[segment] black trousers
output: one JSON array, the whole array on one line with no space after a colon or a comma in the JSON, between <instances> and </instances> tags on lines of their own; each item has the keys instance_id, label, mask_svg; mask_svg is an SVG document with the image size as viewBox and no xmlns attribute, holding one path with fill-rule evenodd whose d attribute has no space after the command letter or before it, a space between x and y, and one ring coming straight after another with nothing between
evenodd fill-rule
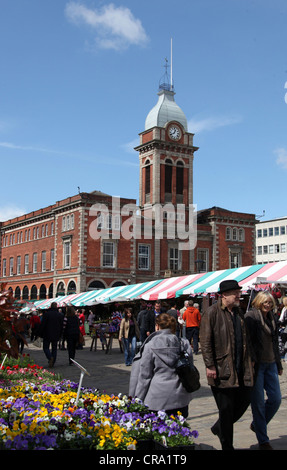
<instances>
[{"instance_id":1,"label":"black trousers","mask_svg":"<svg viewBox=\"0 0 287 470\"><path fill-rule=\"evenodd\" d=\"M219 418L212 428L212 432L218 436L221 442L222 450L233 450L233 424L240 419L247 409L250 403L251 387L240 386L239 387L227 388L211 387L219 412Z\"/></svg>"}]
</instances>

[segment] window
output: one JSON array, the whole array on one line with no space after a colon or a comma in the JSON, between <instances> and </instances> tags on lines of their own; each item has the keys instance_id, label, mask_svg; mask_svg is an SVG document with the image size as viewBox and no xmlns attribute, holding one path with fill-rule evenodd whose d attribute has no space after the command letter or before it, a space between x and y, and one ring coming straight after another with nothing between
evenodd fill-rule
<instances>
[{"instance_id":1,"label":"window","mask_svg":"<svg viewBox=\"0 0 287 470\"><path fill-rule=\"evenodd\" d=\"M279 227L275 227L274 230L274 235L277 236L279 235Z\"/></svg>"},{"instance_id":2,"label":"window","mask_svg":"<svg viewBox=\"0 0 287 470\"><path fill-rule=\"evenodd\" d=\"M168 159L168 160L165 161L165 193L171 194L172 192L172 161Z\"/></svg>"},{"instance_id":3,"label":"window","mask_svg":"<svg viewBox=\"0 0 287 470\"><path fill-rule=\"evenodd\" d=\"M280 251L280 249L279 244L275 244L275 248L274 246L275 250L275 253L279 253Z\"/></svg>"},{"instance_id":4,"label":"window","mask_svg":"<svg viewBox=\"0 0 287 470\"><path fill-rule=\"evenodd\" d=\"M178 248L171 247L169 250L169 269L176 271L180 269L180 253L178 249Z\"/></svg>"},{"instance_id":5,"label":"window","mask_svg":"<svg viewBox=\"0 0 287 470\"><path fill-rule=\"evenodd\" d=\"M274 245L269 245L269 254L273 254L274 252Z\"/></svg>"},{"instance_id":6,"label":"window","mask_svg":"<svg viewBox=\"0 0 287 470\"><path fill-rule=\"evenodd\" d=\"M268 247L269 246L265 245L263 247L263 252L264 254L268 254Z\"/></svg>"},{"instance_id":7,"label":"window","mask_svg":"<svg viewBox=\"0 0 287 470\"><path fill-rule=\"evenodd\" d=\"M197 252L197 259L196 261L197 265L197 269L196 267L197 272L207 272L208 270L208 249L199 249Z\"/></svg>"},{"instance_id":8,"label":"window","mask_svg":"<svg viewBox=\"0 0 287 470\"><path fill-rule=\"evenodd\" d=\"M231 240L231 229L232 228L228 227L226 229L226 240Z\"/></svg>"},{"instance_id":9,"label":"window","mask_svg":"<svg viewBox=\"0 0 287 470\"><path fill-rule=\"evenodd\" d=\"M45 272L46 270L46 251L42 251L42 272Z\"/></svg>"},{"instance_id":10,"label":"window","mask_svg":"<svg viewBox=\"0 0 287 470\"><path fill-rule=\"evenodd\" d=\"M181 195L183 194L184 178L184 171L183 164L180 160L177 164L176 169L176 193Z\"/></svg>"},{"instance_id":11,"label":"window","mask_svg":"<svg viewBox=\"0 0 287 470\"><path fill-rule=\"evenodd\" d=\"M270 227L269 230L269 236L273 236L274 230L273 232L273 227Z\"/></svg>"},{"instance_id":12,"label":"window","mask_svg":"<svg viewBox=\"0 0 287 470\"><path fill-rule=\"evenodd\" d=\"M37 253L33 253L33 273L36 273L37 271Z\"/></svg>"},{"instance_id":13,"label":"window","mask_svg":"<svg viewBox=\"0 0 287 470\"><path fill-rule=\"evenodd\" d=\"M150 245L140 244L138 247L138 268L142 270L146 270L150 269Z\"/></svg>"},{"instance_id":14,"label":"window","mask_svg":"<svg viewBox=\"0 0 287 470\"><path fill-rule=\"evenodd\" d=\"M70 268L71 264L71 241L69 240L65 241L64 242L64 267L65 269Z\"/></svg>"},{"instance_id":15,"label":"window","mask_svg":"<svg viewBox=\"0 0 287 470\"><path fill-rule=\"evenodd\" d=\"M238 237L237 234L237 229L235 228L233 228L232 233L232 240L235 241L236 241Z\"/></svg>"},{"instance_id":16,"label":"window","mask_svg":"<svg viewBox=\"0 0 287 470\"><path fill-rule=\"evenodd\" d=\"M112 242L104 242L103 245L103 267L114 267L114 243Z\"/></svg>"},{"instance_id":17,"label":"window","mask_svg":"<svg viewBox=\"0 0 287 470\"><path fill-rule=\"evenodd\" d=\"M3 259L2 272L3 277L6 277L7 271L6 273L7 265L6 259Z\"/></svg>"},{"instance_id":18,"label":"window","mask_svg":"<svg viewBox=\"0 0 287 470\"><path fill-rule=\"evenodd\" d=\"M62 231L65 231L66 229L66 219L64 216L62 219Z\"/></svg>"},{"instance_id":19,"label":"window","mask_svg":"<svg viewBox=\"0 0 287 470\"><path fill-rule=\"evenodd\" d=\"M146 165L144 169L145 175L145 194L148 195L150 194L150 188L151 170L150 163L151 162L147 161L147 167Z\"/></svg>"},{"instance_id":20,"label":"window","mask_svg":"<svg viewBox=\"0 0 287 470\"><path fill-rule=\"evenodd\" d=\"M267 228L263 229L263 237L267 237L268 233Z\"/></svg>"},{"instance_id":21,"label":"window","mask_svg":"<svg viewBox=\"0 0 287 470\"><path fill-rule=\"evenodd\" d=\"M257 253L258 255L262 255L262 246L258 246L257 249Z\"/></svg>"},{"instance_id":22,"label":"window","mask_svg":"<svg viewBox=\"0 0 287 470\"><path fill-rule=\"evenodd\" d=\"M51 259L50 257L51 263L51 267L50 265L51 270L54 270L54 249L51 249L51 255L50 253Z\"/></svg>"},{"instance_id":23,"label":"window","mask_svg":"<svg viewBox=\"0 0 287 470\"><path fill-rule=\"evenodd\" d=\"M285 226L280 226L280 233L281 235L285 235Z\"/></svg>"},{"instance_id":24,"label":"window","mask_svg":"<svg viewBox=\"0 0 287 470\"><path fill-rule=\"evenodd\" d=\"M240 252L235 252L231 251L230 254L230 268L237 268L241 266L241 256Z\"/></svg>"},{"instance_id":25,"label":"window","mask_svg":"<svg viewBox=\"0 0 287 470\"><path fill-rule=\"evenodd\" d=\"M245 235L244 229L240 228L238 232L238 240L242 242L244 241Z\"/></svg>"},{"instance_id":26,"label":"window","mask_svg":"<svg viewBox=\"0 0 287 470\"><path fill-rule=\"evenodd\" d=\"M280 249L281 249L281 253L285 253L286 251L286 244L284 243L282 243Z\"/></svg>"},{"instance_id":27,"label":"window","mask_svg":"<svg viewBox=\"0 0 287 470\"><path fill-rule=\"evenodd\" d=\"M17 275L21 274L21 256L17 256L17 269L16 267L17 271Z\"/></svg>"},{"instance_id":28,"label":"window","mask_svg":"<svg viewBox=\"0 0 287 470\"><path fill-rule=\"evenodd\" d=\"M10 259L10 276L14 275L13 274L14 263L14 259L12 256Z\"/></svg>"},{"instance_id":29,"label":"window","mask_svg":"<svg viewBox=\"0 0 287 470\"><path fill-rule=\"evenodd\" d=\"M29 254L26 254L24 260L24 273L27 274L29 273Z\"/></svg>"},{"instance_id":30,"label":"window","mask_svg":"<svg viewBox=\"0 0 287 470\"><path fill-rule=\"evenodd\" d=\"M262 230L260 229L258 230L257 231L257 238L261 238L262 236Z\"/></svg>"}]
</instances>

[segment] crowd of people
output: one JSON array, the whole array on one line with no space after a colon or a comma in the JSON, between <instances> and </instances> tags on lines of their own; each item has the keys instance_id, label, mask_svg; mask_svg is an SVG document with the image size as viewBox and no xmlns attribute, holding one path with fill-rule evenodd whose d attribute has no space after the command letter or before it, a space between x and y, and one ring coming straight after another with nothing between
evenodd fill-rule
<instances>
[{"instance_id":1,"label":"crowd of people","mask_svg":"<svg viewBox=\"0 0 287 470\"><path fill-rule=\"evenodd\" d=\"M211 428L212 433L218 436L223 450L233 450L233 424L240 419L251 404L253 420L249 427L256 435L261 450L272 450L268 437L267 426L280 407L281 399L279 377L284 371L281 363L282 351L279 347L280 336L284 338L282 342L287 344L287 296L279 303L275 295L268 291L260 291L244 309L241 300L241 288L235 280L221 281L217 298L205 312L200 312L199 304L190 299L185 301L183 307L179 309L175 301L168 304L157 301L153 304L144 301L136 312L130 307L115 310L110 319L116 329L124 354L125 365L131 367L129 394L140 398L153 411L164 410L168 413L180 413L187 418L189 403L193 395L186 391L174 368L182 345L192 365L194 356L201 352L206 370L207 381L210 386L218 411L218 419ZM33 312L28 321L22 315L23 334L18 335L19 351L23 351L26 337L29 333L31 342L40 337L43 343L43 350L51 368L56 363L58 347L67 349L69 362L72 366L77 349L82 348L87 326L91 335L98 317L91 311L86 315L84 309L78 311L72 306L67 306L64 310L57 308L57 304L52 303L50 308L41 312Z\"/></svg>"}]
</instances>

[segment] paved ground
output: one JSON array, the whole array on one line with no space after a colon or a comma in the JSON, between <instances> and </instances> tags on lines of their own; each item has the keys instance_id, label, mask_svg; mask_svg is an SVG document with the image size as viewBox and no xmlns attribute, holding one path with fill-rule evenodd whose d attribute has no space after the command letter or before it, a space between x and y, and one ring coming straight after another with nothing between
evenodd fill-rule
<instances>
[{"instance_id":1,"label":"paved ground","mask_svg":"<svg viewBox=\"0 0 287 470\"><path fill-rule=\"evenodd\" d=\"M84 375L82 386L95 388L101 391L105 391L109 394L128 393L130 367L125 366L123 353L121 353L117 339L114 341L113 350L107 354L98 343L97 350L90 350L91 339L86 335L86 343L83 350L77 350L75 360L87 370L90 375ZM211 433L210 429L217 418L217 411L214 400L206 380L204 365L201 354L195 356L195 363L201 373L201 387L199 391L195 392L189 408L189 421L191 428L199 431L199 436L196 442L196 450L222 450L218 438ZM282 397L282 403L280 409L269 425L268 429L271 445L277 450L287 450L287 364L284 363L284 374L280 377ZM234 445L236 449L245 450L258 450L256 436L249 428L251 421L250 406L246 413L234 427ZM80 371L76 366L69 366L67 351L58 350L57 362L52 370L56 374L60 374L61 378L66 378L79 383ZM47 361L42 350L30 344L24 349L24 353L29 353L36 363L47 368Z\"/></svg>"}]
</instances>

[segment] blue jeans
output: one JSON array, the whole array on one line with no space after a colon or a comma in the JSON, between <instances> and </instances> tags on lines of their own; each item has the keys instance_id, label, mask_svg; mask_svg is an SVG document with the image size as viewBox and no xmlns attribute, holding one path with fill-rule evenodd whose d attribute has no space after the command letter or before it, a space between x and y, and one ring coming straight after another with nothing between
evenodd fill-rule
<instances>
[{"instance_id":1,"label":"blue jeans","mask_svg":"<svg viewBox=\"0 0 287 470\"><path fill-rule=\"evenodd\" d=\"M127 365L131 365L132 362L135 355L136 350L136 346L137 340L136 336L134 336L130 338L123 338L124 344L124 350L125 364Z\"/></svg>"},{"instance_id":2,"label":"blue jeans","mask_svg":"<svg viewBox=\"0 0 287 470\"><path fill-rule=\"evenodd\" d=\"M271 420L279 409L281 401L281 394L277 366L275 362L271 363L260 363L259 366L256 381L251 393L251 405L253 417L253 424L259 444L270 442L267 433L267 425ZM264 389L266 393L267 398L265 401Z\"/></svg>"}]
</instances>

